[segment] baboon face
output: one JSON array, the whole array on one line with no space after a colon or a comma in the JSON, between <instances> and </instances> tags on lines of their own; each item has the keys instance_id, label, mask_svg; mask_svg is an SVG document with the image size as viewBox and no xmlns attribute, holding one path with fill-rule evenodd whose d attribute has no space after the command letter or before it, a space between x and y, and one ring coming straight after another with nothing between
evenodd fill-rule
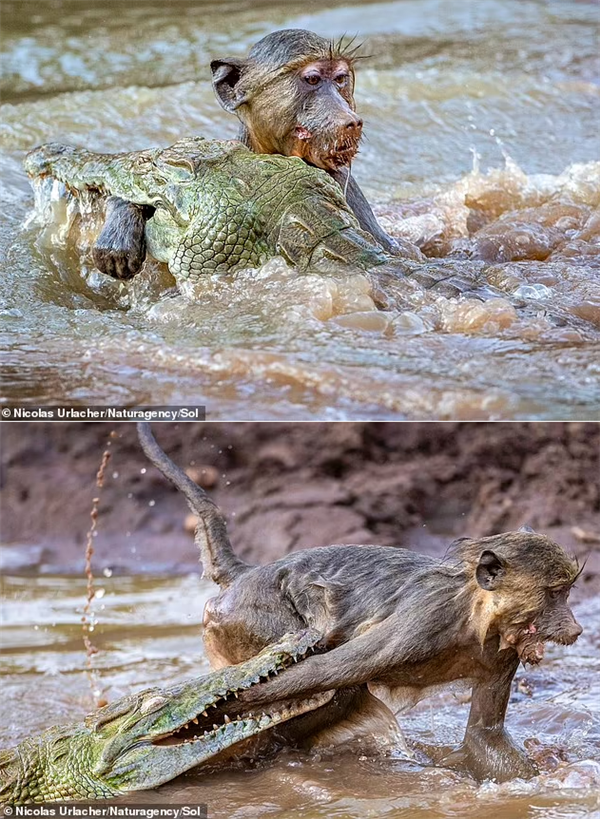
<instances>
[{"instance_id":1,"label":"baboon face","mask_svg":"<svg viewBox=\"0 0 600 819\"><path fill-rule=\"evenodd\" d=\"M544 655L544 643L548 641L569 645L573 643L582 632L582 628L575 618L568 603L570 590L578 575L578 564L568 556L560 546L544 536L526 533L512 533L505 536L498 536L498 549L481 551L476 570L476 579L481 589L492 593L488 601L489 618L500 635L500 649L513 647L524 662L539 663Z\"/></svg>"},{"instance_id":2,"label":"baboon face","mask_svg":"<svg viewBox=\"0 0 600 819\"><path fill-rule=\"evenodd\" d=\"M313 33L300 30L286 30L269 35L254 46L247 60L216 60L211 63L214 89L221 104L225 109L236 114L247 130L252 149L258 153L274 153L300 157L311 164L326 170L332 170L350 164L357 151L362 132L362 121L355 112L352 55Z\"/></svg>"}]
</instances>

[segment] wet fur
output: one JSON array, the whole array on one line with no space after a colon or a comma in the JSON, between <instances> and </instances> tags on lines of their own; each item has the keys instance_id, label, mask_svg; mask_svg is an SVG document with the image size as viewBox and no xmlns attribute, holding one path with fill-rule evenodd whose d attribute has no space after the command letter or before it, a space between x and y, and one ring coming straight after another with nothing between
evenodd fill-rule
<instances>
[{"instance_id":1,"label":"wet fur","mask_svg":"<svg viewBox=\"0 0 600 819\"><path fill-rule=\"evenodd\" d=\"M339 118L355 116L353 64L358 58L353 42L329 41L311 32L293 29L274 32L255 44L246 60L235 58L212 61L211 67L215 92L222 107L240 119L239 140L256 153L294 155L314 163L310 150L325 154L334 147L348 145L349 155L341 154L344 163L326 169L341 186L348 202L363 230L369 232L386 251L394 254L403 251L412 259L416 250L399 244L382 230L367 200L350 172L349 162L358 148L359 133L354 133L351 139L339 133ZM144 229L151 212L113 196L106 212L104 225L93 251L94 262L99 271L119 279L131 279L142 267L146 252ZM348 68L351 78L348 88L338 94L331 94L316 104L299 93L297 74L307 65L323 61L332 64L343 62ZM307 144L289 137L299 122L305 123L314 136Z\"/></svg>"},{"instance_id":2,"label":"wet fur","mask_svg":"<svg viewBox=\"0 0 600 819\"><path fill-rule=\"evenodd\" d=\"M337 724L352 725L352 733L373 731L373 690L387 706L384 715L420 699L430 688L462 680L472 685L472 703L463 745L445 762L468 770L480 780L489 777L501 781L517 776L531 777L537 770L503 729L513 676L519 664L519 650L529 651L529 633L533 627L538 638L570 643L582 632L567 604L568 592L579 571L576 563L553 540L530 531L511 532L477 540L461 539L451 546L443 561L405 550L378 546L331 546L293 553L266 566L247 566L234 556L228 537L206 538L206 531L215 530L210 521L198 525L197 538L206 575L220 584L222 591L205 606L204 636L207 654L214 666L242 662L284 634L310 626L322 634L323 652L289 669L247 696L249 701L262 703L329 690L346 691L342 716L328 705L319 710L321 723L312 725L310 737L335 741ZM141 445L154 464L184 493L192 510L202 519L206 514L206 496L156 445L147 424L139 425ZM385 736L385 718L377 718L377 729ZM213 504L209 515L218 515Z\"/></svg>"}]
</instances>

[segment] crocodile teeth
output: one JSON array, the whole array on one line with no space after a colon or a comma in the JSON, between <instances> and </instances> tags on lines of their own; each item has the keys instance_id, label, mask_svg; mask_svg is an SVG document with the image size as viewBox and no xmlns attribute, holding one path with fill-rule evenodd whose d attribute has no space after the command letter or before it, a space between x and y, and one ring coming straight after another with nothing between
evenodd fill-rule
<instances>
[{"instance_id":1,"label":"crocodile teeth","mask_svg":"<svg viewBox=\"0 0 600 819\"><path fill-rule=\"evenodd\" d=\"M192 722L196 724L198 724L198 718L196 717L192 719Z\"/></svg>"},{"instance_id":2,"label":"crocodile teeth","mask_svg":"<svg viewBox=\"0 0 600 819\"><path fill-rule=\"evenodd\" d=\"M227 714L224 717L224 722L228 724L229 723L231 723L231 720Z\"/></svg>"},{"instance_id":3,"label":"crocodile teeth","mask_svg":"<svg viewBox=\"0 0 600 819\"><path fill-rule=\"evenodd\" d=\"M218 724L213 724L213 730L218 730L220 726L216 725Z\"/></svg>"},{"instance_id":4,"label":"crocodile teeth","mask_svg":"<svg viewBox=\"0 0 600 819\"><path fill-rule=\"evenodd\" d=\"M202 713L202 714L204 717L208 717L208 714L206 710L205 709Z\"/></svg>"},{"instance_id":5,"label":"crocodile teeth","mask_svg":"<svg viewBox=\"0 0 600 819\"><path fill-rule=\"evenodd\" d=\"M236 699L239 698L239 695L237 691L236 692L235 690L234 695Z\"/></svg>"}]
</instances>

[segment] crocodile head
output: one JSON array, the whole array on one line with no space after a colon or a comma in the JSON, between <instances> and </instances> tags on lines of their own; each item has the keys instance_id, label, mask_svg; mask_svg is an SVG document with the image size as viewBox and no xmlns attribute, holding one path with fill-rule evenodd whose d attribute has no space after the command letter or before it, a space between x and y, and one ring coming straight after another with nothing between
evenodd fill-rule
<instances>
[{"instance_id":1,"label":"crocodile head","mask_svg":"<svg viewBox=\"0 0 600 819\"><path fill-rule=\"evenodd\" d=\"M301 638L288 637L243 664L222 669L200 678L190 680L168 688L149 689L112 706L107 706L87 720L97 748L96 774L112 788L123 791L152 788L214 756L230 746L327 702L331 694L293 702L284 702L276 709L266 708L264 712L256 713L233 706L240 693L272 677L310 652L317 639L315 632L306 632ZM234 719L228 716L228 703L236 713Z\"/></svg>"},{"instance_id":2,"label":"crocodile head","mask_svg":"<svg viewBox=\"0 0 600 819\"><path fill-rule=\"evenodd\" d=\"M320 637L315 632L307 631L299 635L287 636L249 661L165 688L152 688L123 698L91 714L80 724L49 729L41 736L26 740L18 748L0 753L0 801L18 803L88 798L106 798L127 792L157 787L241 741L324 704L332 697L333 691L296 701L283 701L258 712L237 701L239 693L260 684L309 653Z\"/></svg>"},{"instance_id":3,"label":"crocodile head","mask_svg":"<svg viewBox=\"0 0 600 819\"><path fill-rule=\"evenodd\" d=\"M227 158L236 154L250 155L250 151L236 140L206 140L201 137L187 137L167 148L153 148L135 152L115 154L97 154L84 149L57 143L47 143L32 150L24 158L23 165L35 188L47 177L65 183L69 191L77 195L84 191L92 191L103 196L115 195L137 204L164 208L180 227L188 225L194 213L203 176L212 169L227 166Z\"/></svg>"}]
</instances>

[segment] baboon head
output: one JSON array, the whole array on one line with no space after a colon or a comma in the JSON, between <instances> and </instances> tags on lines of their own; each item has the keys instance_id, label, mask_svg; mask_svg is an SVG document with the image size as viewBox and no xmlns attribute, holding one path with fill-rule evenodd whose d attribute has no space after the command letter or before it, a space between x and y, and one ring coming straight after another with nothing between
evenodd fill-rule
<instances>
[{"instance_id":1,"label":"baboon head","mask_svg":"<svg viewBox=\"0 0 600 819\"><path fill-rule=\"evenodd\" d=\"M518 531L476 540L461 540L456 545L456 550L472 568L475 584L473 615L482 640L488 633L498 633L500 637L500 649L515 648L523 661L537 663L543 658L545 641L571 645L582 632L582 628L575 618L568 604L569 591L579 574L578 564L556 543L545 536L529 531Z\"/></svg>"},{"instance_id":2,"label":"baboon head","mask_svg":"<svg viewBox=\"0 0 600 819\"><path fill-rule=\"evenodd\" d=\"M353 66L356 48L344 47L341 41L336 44L306 30L289 29L272 33L260 40L251 50L247 59L230 58L211 62L214 89L221 106L239 118L244 128L243 138L252 150L259 153L299 156L309 163L326 170L332 170L349 164L357 151L362 129L362 121L356 113L353 94L355 77Z\"/></svg>"}]
</instances>

